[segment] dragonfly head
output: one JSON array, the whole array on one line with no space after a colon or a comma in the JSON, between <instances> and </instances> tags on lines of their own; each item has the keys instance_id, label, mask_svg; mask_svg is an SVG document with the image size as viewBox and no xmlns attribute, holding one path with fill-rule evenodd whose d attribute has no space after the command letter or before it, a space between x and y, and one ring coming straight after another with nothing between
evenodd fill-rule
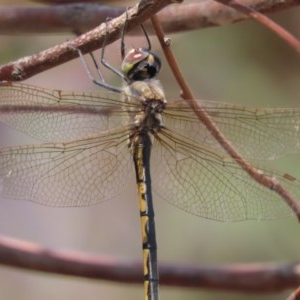
<instances>
[{"instance_id":1,"label":"dragonfly head","mask_svg":"<svg viewBox=\"0 0 300 300\"><path fill-rule=\"evenodd\" d=\"M123 61L122 66L122 71L125 76L130 82L148 79L155 77L159 73L161 66L161 61L159 57L154 53L150 51L140 48L133 48L128 52Z\"/></svg>"}]
</instances>

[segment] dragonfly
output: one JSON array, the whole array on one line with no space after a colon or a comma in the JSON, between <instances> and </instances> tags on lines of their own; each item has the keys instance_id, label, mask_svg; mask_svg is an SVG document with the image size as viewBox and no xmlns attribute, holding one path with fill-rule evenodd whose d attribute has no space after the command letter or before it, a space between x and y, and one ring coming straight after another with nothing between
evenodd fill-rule
<instances>
[{"instance_id":1,"label":"dragonfly","mask_svg":"<svg viewBox=\"0 0 300 300\"><path fill-rule=\"evenodd\" d=\"M145 300L158 300L158 277L156 237L152 196L165 200L187 212L201 217L221 221L237 221L253 219L268 219L281 218L293 215L291 207L272 190L264 187L252 179L211 134L206 125L200 122L193 109L182 99L166 99L163 88L157 77L161 67L161 60L151 49L149 38L147 47L130 49L126 55L122 46L121 53L123 59L121 71L116 70L104 61L104 45L102 51L101 62L124 81L124 88L114 87L106 83L100 73L100 79L92 80L107 91L83 92L53 90L21 83L0 82L0 122L40 140L40 144L15 146L0 149L0 194L7 198L32 201L44 205L60 207L76 207L93 205L114 197L122 192L135 175L136 179L141 217ZM295 177L260 165L262 160L273 160L289 154L300 153L300 108L254 108L213 101L196 100L240 154L267 176L274 178L296 197L300 199L300 183Z\"/></svg>"}]
</instances>

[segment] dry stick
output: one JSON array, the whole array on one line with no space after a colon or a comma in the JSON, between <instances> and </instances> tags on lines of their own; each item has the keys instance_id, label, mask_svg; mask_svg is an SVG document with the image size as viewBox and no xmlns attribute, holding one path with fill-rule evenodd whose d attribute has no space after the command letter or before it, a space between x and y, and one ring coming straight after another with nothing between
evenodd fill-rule
<instances>
[{"instance_id":1,"label":"dry stick","mask_svg":"<svg viewBox=\"0 0 300 300\"><path fill-rule=\"evenodd\" d=\"M274 191L286 201L297 217L300 223L300 206L295 197L284 188L276 178L264 175L262 171L254 167L247 161L234 148L219 129L208 113L206 112L204 107L201 107L199 102L197 102L183 76L180 70L170 47L170 42L165 37L161 26L156 16L152 16L151 19L158 38L167 60L181 89L182 89L183 97L193 110L200 121L204 124L211 134L228 154L232 158L239 164L241 168L247 172L256 182Z\"/></svg>"},{"instance_id":2,"label":"dry stick","mask_svg":"<svg viewBox=\"0 0 300 300\"><path fill-rule=\"evenodd\" d=\"M125 8L103 5L80 0L82 3L71 3L67 4L66 0L53 0L53 5L45 6L0 6L0 34L51 33L63 32L68 33L76 31L85 32L94 28L106 20L107 17L116 17L125 11ZM206 0L189 3L190 2L177 6L170 6L159 12L158 17L166 33L192 30L215 26L221 26L238 22L244 20L249 19L249 16L239 12L234 9L219 2ZM243 5L249 6L253 9L262 13L272 13L299 6L300 2L296 0L243 0ZM153 28L150 21L142 22L146 26L147 32L152 33ZM128 34L140 34L140 30L133 30ZM56 1L58 5L54 5Z\"/></svg>"},{"instance_id":3,"label":"dry stick","mask_svg":"<svg viewBox=\"0 0 300 300\"><path fill-rule=\"evenodd\" d=\"M291 293L286 300L299 300L300 298L300 287L299 287Z\"/></svg>"},{"instance_id":4,"label":"dry stick","mask_svg":"<svg viewBox=\"0 0 300 300\"><path fill-rule=\"evenodd\" d=\"M76 31L85 32L91 30L106 21L107 17L115 18L121 15L126 9L122 7L111 7L106 5L102 5L94 3L85 3L81 0L81 3L75 3L45 6L0 6L0 34L18 34L59 33L64 32L68 34ZM35 25L39 23L39 27Z\"/></svg>"},{"instance_id":5,"label":"dry stick","mask_svg":"<svg viewBox=\"0 0 300 300\"><path fill-rule=\"evenodd\" d=\"M244 14L254 19L268 28L276 34L282 39L285 41L300 54L300 42L293 35L277 24L269 18L248 6L245 5L234 0L214 0L225 5L231 7Z\"/></svg>"},{"instance_id":6,"label":"dry stick","mask_svg":"<svg viewBox=\"0 0 300 300\"><path fill-rule=\"evenodd\" d=\"M62 5L58 7L47 7L32 8L8 7L0 9L0 21L1 25L0 32L6 34L10 32L26 33L34 31L38 32L55 31L61 31L57 29L63 27L65 31L83 31L89 27L99 24L105 13L115 15L120 13L119 8L106 8L90 3L84 3L86 4ZM198 3L189 3L185 5L175 6L170 7L159 14L166 30L174 32L181 30L188 30L212 26L219 26L239 21L246 18L241 13L232 12L232 8L211 0ZM69 41L40 52L7 64L0 67L0 81L7 80L11 81L24 80L32 76L78 57L77 52L69 48ZM77 38L72 41L73 48L80 48L84 54L93 51L101 47L104 37L107 32L106 27L102 27L98 27ZM172 2L167 0L153 1L153 5L144 7L140 4L135 6L129 10L129 18L128 27L132 29L144 21L152 14ZM280 1L275 0L270 3L264 1L256 3L251 3L251 0L244 0L257 9L261 9L263 12L268 11L272 12L297 5L291 0ZM120 30L126 19L125 14L109 22L109 43L119 38L120 34ZM37 27L33 28L32 23L42 25ZM47 21L41 23L42 19ZM33 19L37 22L29 21ZM85 18L89 19L88 23Z\"/></svg>"},{"instance_id":7,"label":"dry stick","mask_svg":"<svg viewBox=\"0 0 300 300\"><path fill-rule=\"evenodd\" d=\"M141 262L116 259L108 256L104 256L87 254L71 251L61 251L49 249L36 244L20 241L6 237L0 235L0 264L7 266L13 266L27 270L44 271L42 272L61 274L94 279L108 280L115 282L137 284L142 283L142 266ZM298 263L292 264L277 264L267 263L237 264L225 265L221 267L207 266L197 267L190 265L178 265L160 263L160 284L168 286L195 288L205 288L214 290L250 292L254 293L268 293L281 291L292 288L299 284L300 276L300 266Z\"/></svg>"},{"instance_id":8,"label":"dry stick","mask_svg":"<svg viewBox=\"0 0 300 300\"><path fill-rule=\"evenodd\" d=\"M14 62L1 66L0 67L0 81L19 81L24 80L32 76L78 57L78 52L73 48L79 48L84 54L95 50L101 48L106 35L108 44L118 39L126 21L128 23L127 28L130 30L139 25L153 14L165 7L175 2L180 2L183 0L142 0L137 4L131 8L120 16L109 21L107 25L103 24L84 34L74 39L27 57L22 58Z\"/></svg>"}]
</instances>

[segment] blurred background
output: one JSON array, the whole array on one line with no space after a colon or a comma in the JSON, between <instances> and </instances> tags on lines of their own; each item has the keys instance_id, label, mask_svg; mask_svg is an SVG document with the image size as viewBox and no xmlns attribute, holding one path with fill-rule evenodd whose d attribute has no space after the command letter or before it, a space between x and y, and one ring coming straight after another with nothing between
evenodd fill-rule
<instances>
[{"instance_id":1,"label":"blurred background","mask_svg":"<svg viewBox=\"0 0 300 300\"><path fill-rule=\"evenodd\" d=\"M231 25L171 35L173 49L184 74L198 99L210 99L252 106L281 107L300 107L300 56L286 44L265 28L253 21L247 21ZM0 234L40 244L53 249L81 251L87 253L108 255L126 260L141 260L141 235L137 197L134 182L130 182L126 191L119 197L92 207L80 208L49 208L26 202L0 199ZM197 265L220 265L228 263L269 262L289 262L300 261L300 227L295 218L275 221L251 221L232 223L223 223L202 219L186 213L156 198L155 204L159 262L164 262ZM102 299L143 299L143 285L130 285L32 272L0 266L0 299L10 300L25 299L35 300ZM28 83L50 88L72 90L84 90L97 89L88 79L81 63L78 59L28 79ZM4 64L15 59L41 51L73 37L72 35L61 35L0 36L0 63ZM290 291L271 294L250 294L164 287L160 286L161 299L195 299L210 300L214 299L249 300L285 299ZM300 8L271 15L274 20L300 38ZM272 166L300 178L299 155L272 162ZM160 77L165 88L168 99L178 98L180 92L168 67L165 63ZM1 127L1 146L32 142L21 134ZM117 66L121 63L119 55L119 42L109 46L106 60ZM127 37L127 44L139 47L145 44L144 39ZM164 59L155 37L152 37L153 49L160 54L164 63ZM105 75L112 84L119 84L118 81ZM18 4L28 4L28 1L14 1Z\"/></svg>"}]
</instances>

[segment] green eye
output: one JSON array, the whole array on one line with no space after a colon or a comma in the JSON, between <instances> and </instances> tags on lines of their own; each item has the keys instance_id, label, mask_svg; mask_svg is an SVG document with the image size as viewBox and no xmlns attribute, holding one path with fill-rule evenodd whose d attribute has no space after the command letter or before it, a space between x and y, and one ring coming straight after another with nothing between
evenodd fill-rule
<instances>
[{"instance_id":1,"label":"green eye","mask_svg":"<svg viewBox=\"0 0 300 300\"><path fill-rule=\"evenodd\" d=\"M161 66L161 62L158 56L151 52L140 48L141 49L131 49L125 57L122 64L122 71L125 76L129 81L149 79L155 76L159 73Z\"/></svg>"}]
</instances>

